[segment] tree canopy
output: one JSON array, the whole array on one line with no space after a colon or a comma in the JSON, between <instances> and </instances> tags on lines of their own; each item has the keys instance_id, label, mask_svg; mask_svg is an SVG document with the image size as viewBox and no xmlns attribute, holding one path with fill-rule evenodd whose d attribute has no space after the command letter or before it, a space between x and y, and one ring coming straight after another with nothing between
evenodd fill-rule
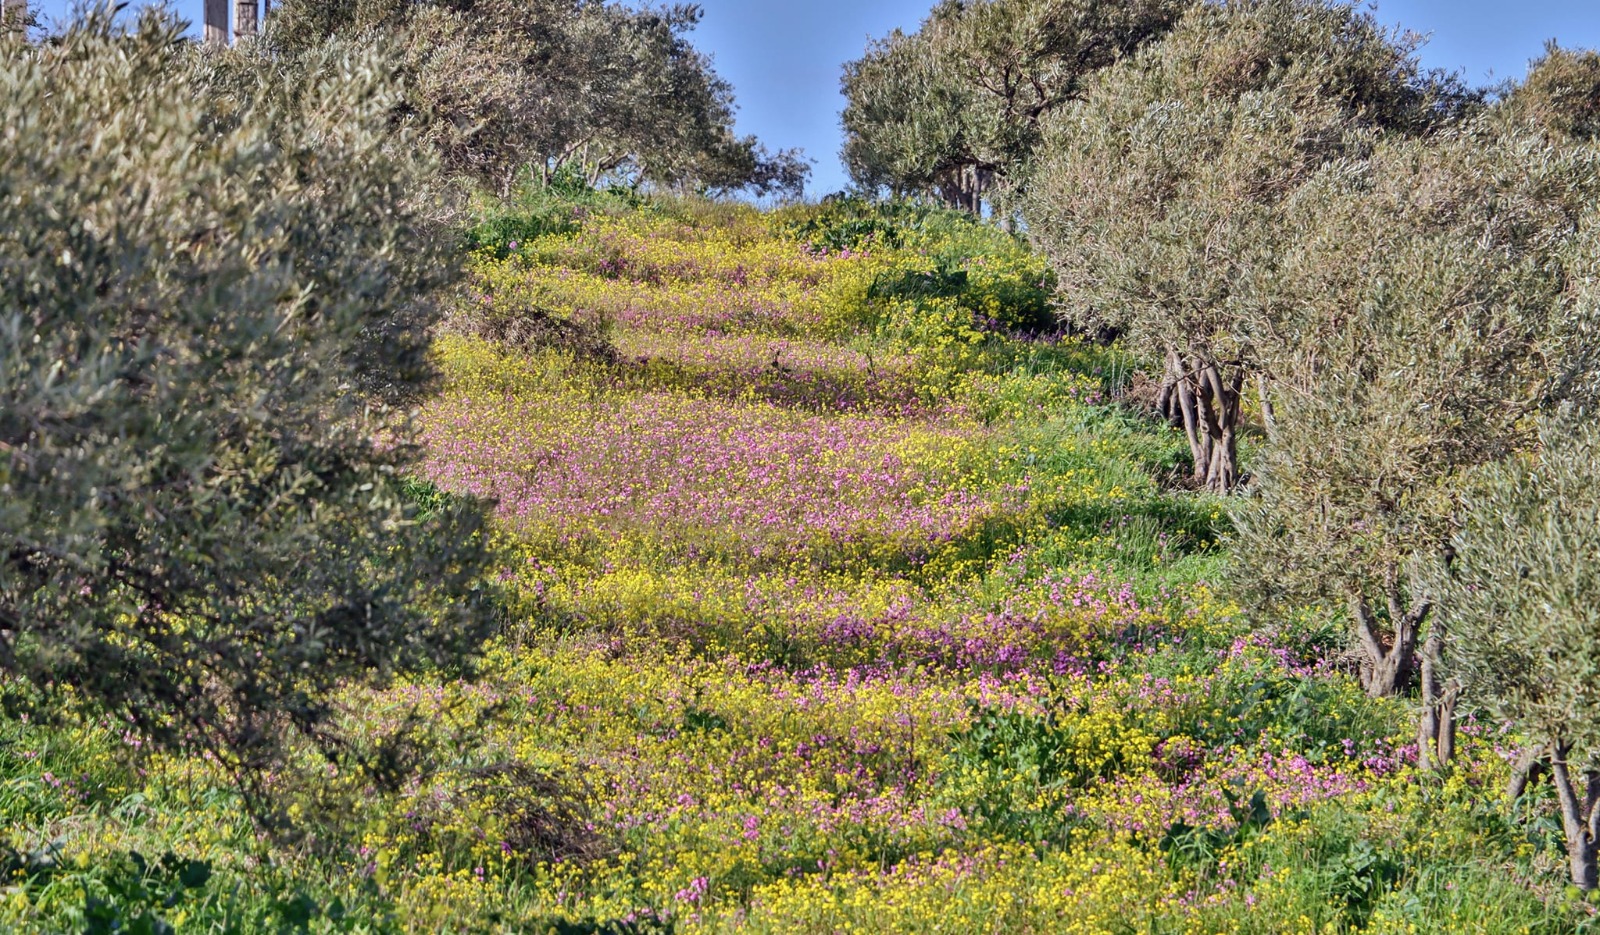
<instances>
[{"instance_id":1,"label":"tree canopy","mask_svg":"<svg viewBox=\"0 0 1600 935\"><path fill-rule=\"evenodd\" d=\"M1514 87L1506 99L1507 109L1551 133L1579 141L1600 139L1600 50L1565 49L1553 41L1547 44L1544 56L1532 63L1525 79Z\"/></svg>"},{"instance_id":2,"label":"tree canopy","mask_svg":"<svg viewBox=\"0 0 1600 935\"><path fill-rule=\"evenodd\" d=\"M1440 592L1451 632L1450 657L1474 696L1492 715L1518 725L1529 743L1549 754L1573 883L1588 890L1597 886L1597 850L1600 846L1600 709L1594 689L1600 677L1600 581L1600 477L1593 454L1600 445L1600 426L1570 413L1543 421L1537 452L1495 463L1476 474L1465 498L1460 531L1453 537L1454 563L1434 569L1430 584Z\"/></svg>"},{"instance_id":3,"label":"tree canopy","mask_svg":"<svg viewBox=\"0 0 1600 935\"><path fill-rule=\"evenodd\" d=\"M0 151L0 633L0 671L30 681L52 704L108 712L159 746L210 753L247 782L298 735L337 755L350 749L332 710L332 688L465 659L491 623L480 579L487 551L476 511L456 506L427 515L402 494L402 480L416 456L406 412L389 404L428 386L427 334L438 289L451 281L450 234L427 221L434 167L390 121L402 99L383 57L355 42L334 42L284 64L257 48L206 54L180 39L179 24L147 11L126 31L103 9L43 45L0 39L0 112L8 142Z\"/></svg>"},{"instance_id":4,"label":"tree canopy","mask_svg":"<svg viewBox=\"0 0 1600 935\"><path fill-rule=\"evenodd\" d=\"M1002 181L1019 181L1039 142L1044 118L1076 96L1087 76L1169 29L1192 0L1139 0L1133 3L1098 0L942 0L914 34L896 32L872 45L863 58L846 64L841 84L848 103L841 117L846 135L844 158L855 182L866 188L935 195L950 204L978 213L984 198Z\"/></svg>"},{"instance_id":5,"label":"tree canopy","mask_svg":"<svg viewBox=\"0 0 1600 935\"><path fill-rule=\"evenodd\" d=\"M1252 497L1240 507L1239 578L1255 593L1346 607L1364 657L1363 682L1376 695L1404 690L1415 674L1417 639L1435 601L1416 581L1417 568L1441 560L1454 520L1462 472L1511 456L1531 443L1532 417L1564 403L1583 403L1591 398L1598 310L1575 288L1587 213L1600 177L1596 155L1505 130L1488 117L1431 139L1392 139L1363 161L1332 164L1294 195L1286 214L1298 236L1284 240L1256 329L1279 338L1258 348L1276 418L1274 433L1256 462Z\"/></svg>"},{"instance_id":6,"label":"tree canopy","mask_svg":"<svg viewBox=\"0 0 1600 935\"><path fill-rule=\"evenodd\" d=\"M1460 97L1453 87L1419 71L1411 47L1350 7L1313 0L1235 0L1194 6L1167 37L1095 75L1075 102L1051 116L1023 208L1032 239L1054 262L1060 274L1062 313L1075 325L1116 329L1141 353L1166 361L1171 412L1189 436L1196 483L1224 493L1240 482L1237 448L1244 393L1255 370L1259 295L1254 284L1276 264L1279 246L1291 228L1283 209L1298 187L1329 162L1360 157L1385 133L1417 132L1449 117Z\"/></svg>"},{"instance_id":7,"label":"tree canopy","mask_svg":"<svg viewBox=\"0 0 1600 935\"><path fill-rule=\"evenodd\" d=\"M505 189L519 170L530 169L541 179L564 167L576 167L594 184L610 174L670 187L799 195L810 168L797 151L770 152L755 138L733 132L733 89L688 39L702 12L692 3L636 9L598 0L456 0L435 3L412 0L288 0L275 12L264 39L274 48L290 52L315 48L330 37L385 43L395 50L408 89L401 113L439 153L446 167Z\"/></svg>"}]
</instances>

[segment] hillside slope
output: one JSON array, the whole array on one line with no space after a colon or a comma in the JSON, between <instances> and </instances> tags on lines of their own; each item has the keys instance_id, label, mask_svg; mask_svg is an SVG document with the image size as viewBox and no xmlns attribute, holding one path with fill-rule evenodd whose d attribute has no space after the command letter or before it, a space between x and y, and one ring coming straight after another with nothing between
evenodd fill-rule
<instances>
[{"instance_id":1,"label":"hillside slope","mask_svg":"<svg viewBox=\"0 0 1600 935\"><path fill-rule=\"evenodd\" d=\"M1219 501L1173 488L1183 440L1125 398L1131 363L1112 350L1052 332L1046 266L1010 236L939 210L845 204L767 212L715 204L592 200L483 227L470 287L437 347L448 383L423 410L430 450L417 495L494 498L504 557L505 627L472 681L439 676L346 702L375 743L405 729L428 739L418 778L396 793L368 788L307 757L319 780L281 777L279 790L315 833L277 844L258 838L205 765L163 760L138 773L114 756L115 727L25 728L4 746L0 807L21 849L0 924L80 927L95 911L215 930L954 932L1572 931L1590 912L1560 895L1550 844L1504 822L1491 799L1506 770L1487 731L1467 725L1462 766L1447 780L1417 780L1403 703L1368 700L1340 664L1341 648L1316 617L1251 628L1224 596L1226 514ZM128 857L172 851L171 865Z\"/></svg>"}]
</instances>

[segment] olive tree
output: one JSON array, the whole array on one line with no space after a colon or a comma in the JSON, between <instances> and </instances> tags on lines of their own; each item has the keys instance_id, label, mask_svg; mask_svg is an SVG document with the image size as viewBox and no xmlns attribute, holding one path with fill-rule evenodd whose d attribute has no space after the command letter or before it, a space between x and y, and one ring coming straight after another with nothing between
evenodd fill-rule
<instances>
[{"instance_id":1,"label":"olive tree","mask_svg":"<svg viewBox=\"0 0 1600 935\"><path fill-rule=\"evenodd\" d=\"M1241 479L1238 446L1247 388L1257 369L1257 343L1274 338L1257 327L1257 282L1269 274L1293 225L1284 219L1284 203L1326 164L1364 154L1383 133L1421 131L1448 116L1455 90L1418 70L1411 46L1346 5L1310 0L1233 0L1194 6L1166 37L1094 76L1078 100L1052 115L1022 209L1032 237L1058 268L1062 314L1080 327L1121 330L1134 350L1166 365L1163 404L1188 437L1195 483L1217 492L1232 491Z\"/></svg>"},{"instance_id":2,"label":"olive tree","mask_svg":"<svg viewBox=\"0 0 1600 935\"><path fill-rule=\"evenodd\" d=\"M32 683L50 707L105 712L161 748L209 753L246 785L289 745L307 741L336 756L352 749L334 717L336 689L381 681L395 671L460 662L484 635L489 621L481 579L487 552L477 512L458 506L425 516L401 492L418 452L406 412L386 403L427 387L429 299L449 277L448 234L427 223L432 168L389 123L399 98L386 61L354 45L333 45L293 62L268 57L253 43L215 53L183 41L180 24L149 11L125 29L105 7L40 46L5 40L0 60L0 277L0 673Z\"/></svg>"},{"instance_id":3,"label":"olive tree","mask_svg":"<svg viewBox=\"0 0 1600 935\"><path fill-rule=\"evenodd\" d=\"M927 193L977 214L991 189L1025 175L1046 116L1075 97L1087 76L1169 29L1193 0L1044 0L943 0L913 35L896 32L870 46L863 58L845 65L842 86L848 104L841 118L846 132L845 161L857 183L869 188L888 187L900 193Z\"/></svg>"},{"instance_id":4,"label":"olive tree","mask_svg":"<svg viewBox=\"0 0 1600 935\"><path fill-rule=\"evenodd\" d=\"M1424 758L1449 759L1454 695L1440 675L1443 626L1426 627L1439 598L1418 580L1418 571L1444 560L1464 472L1527 447L1533 417L1563 402L1586 399L1593 390L1582 376L1594 365L1594 306L1578 292L1574 247L1598 181L1595 153L1552 145L1536 135L1511 132L1485 118L1431 139L1389 140L1368 160L1331 165L1294 195L1285 210L1298 236L1284 243L1256 327L1277 330L1284 340L1260 348L1278 424L1257 463L1252 496L1236 506L1238 577L1263 603L1308 602L1345 607L1361 657L1361 683L1374 696L1394 695L1422 676L1424 713L1419 736Z\"/></svg>"},{"instance_id":5,"label":"olive tree","mask_svg":"<svg viewBox=\"0 0 1600 935\"><path fill-rule=\"evenodd\" d=\"M1600 561L1600 472L1594 454L1600 447L1600 430L1591 419L1575 423L1568 417L1544 422L1537 451L1481 470L1464 498L1461 529L1454 536L1455 559L1448 571L1438 570L1428 582L1438 593L1451 630L1451 655L1473 697L1494 715L1514 724L1526 740L1547 750L1565 836L1572 883L1587 890L1597 886L1597 849L1600 845Z\"/></svg>"},{"instance_id":6,"label":"olive tree","mask_svg":"<svg viewBox=\"0 0 1600 935\"><path fill-rule=\"evenodd\" d=\"M637 8L594 0L480 0L433 3L416 0L288 0L276 10L265 37L271 47L288 52L315 47L332 37L387 44L397 50L408 92L399 113L439 154L448 169L506 189L518 172L531 168L545 178L562 167L580 170L592 183L612 173L666 186L730 187L732 178L766 192L798 193L810 168L793 151L770 153L754 138L733 133L733 90L688 39L701 14L694 5Z\"/></svg>"},{"instance_id":7,"label":"olive tree","mask_svg":"<svg viewBox=\"0 0 1600 935\"><path fill-rule=\"evenodd\" d=\"M981 166L965 141L961 120L969 95L941 68L928 36L904 33L897 31L871 45L862 59L846 63L840 87L848 102L841 116L846 138L841 155L854 183L869 190L887 189L897 195L934 194L948 204L976 211L986 174L993 168Z\"/></svg>"},{"instance_id":8,"label":"olive tree","mask_svg":"<svg viewBox=\"0 0 1600 935\"><path fill-rule=\"evenodd\" d=\"M1600 137L1600 51L1565 49L1553 41L1547 44L1544 55L1530 64L1529 75L1506 96L1505 107L1519 117L1532 122L1550 133L1574 140L1593 140Z\"/></svg>"}]
</instances>

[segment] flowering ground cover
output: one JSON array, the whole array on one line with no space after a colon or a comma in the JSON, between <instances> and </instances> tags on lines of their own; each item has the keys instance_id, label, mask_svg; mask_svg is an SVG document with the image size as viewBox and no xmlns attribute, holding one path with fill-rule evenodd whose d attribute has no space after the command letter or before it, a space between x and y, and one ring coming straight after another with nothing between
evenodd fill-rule
<instances>
[{"instance_id":1,"label":"flowering ground cover","mask_svg":"<svg viewBox=\"0 0 1600 935\"><path fill-rule=\"evenodd\" d=\"M898 562L922 564L930 551L959 538L1001 508L996 496L980 488L976 461L981 440L953 425L902 422L869 416L820 416L761 404L738 406L663 392L592 401L561 394L531 399L453 399L432 413L433 452L428 474L445 489L495 499L507 524L565 542L578 538L640 535L654 544L762 560L824 553L898 555Z\"/></svg>"},{"instance_id":2,"label":"flowering ground cover","mask_svg":"<svg viewBox=\"0 0 1600 935\"><path fill-rule=\"evenodd\" d=\"M1115 352L1036 329L1042 266L1006 234L936 212L831 228L823 208L771 212L665 204L580 218L573 229L479 254L454 327L437 344L446 386L422 411L429 451L418 496L489 498L503 557L504 627L472 674L442 673L340 701L379 761L413 737L405 781L391 789L311 755L268 781L285 825L268 835L246 818L227 782L203 761L128 756L139 742L113 724L9 724L0 801L16 852L0 903L0 927L90 928L107 907L195 930L678 932L1573 932L1591 924L1592 908L1562 892L1556 829L1511 823L1493 801L1514 745L1490 726L1467 723L1460 766L1446 778L1417 776L1405 702L1366 699L1316 613L1252 629L1226 595L1226 528L1219 503L1167 487L1183 440L1117 399L1129 368ZM498 343L470 325L488 315L537 319L526 341Z\"/></svg>"}]
</instances>

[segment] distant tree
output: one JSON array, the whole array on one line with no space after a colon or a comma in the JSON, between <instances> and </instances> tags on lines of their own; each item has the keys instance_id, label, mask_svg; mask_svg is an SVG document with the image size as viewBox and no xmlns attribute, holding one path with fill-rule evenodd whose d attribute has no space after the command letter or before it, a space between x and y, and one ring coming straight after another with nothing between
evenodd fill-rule
<instances>
[{"instance_id":1,"label":"distant tree","mask_svg":"<svg viewBox=\"0 0 1600 935\"><path fill-rule=\"evenodd\" d=\"M403 116L438 150L448 168L504 188L521 172L530 168L543 177L567 167L577 168L593 182L610 174L671 187L736 187L761 183L798 190L808 169L793 151L770 154L753 138L733 134L733 90L687 38L702 14L693 4L641 9L590 0L483 0L425 4L416 0L288 0L275 12L268 42L287 53L316 48L332 35L393 43L402 61L408 96Z\"/></svg>"},{"instance_id":2,"label":"distant tree","mask_svg":"<svg viewBox=\"0 0 1600 935\"><path fill-rule=\"evenodd\" d=\"M125 32L106 6L43 45L0 39L0 119L9 141L0 151L0 429L0 674L32 683L50 704L107 713L161 748L209 753L247 785L299 737L336 756L351 748L334 717L335 689L381 681L395 671L460 662L485 634L489 619L479 578L487 559L478 514L455 506L426 516L401 493L418 453L404 410L387 404L430 385L426 330L434 315L430 298L450 281L449 234L426 221L433 167L389 121L400 100L385 60L357 43L331 45L292 64L272 59L257 43L203 55L182 40L181 25L149 9Z\"/></svg>"},{"instance_id":3,"label":"distant tree","mask_svg":"<svg viewBox=\"0 0 1600 935\"><path fill-rule=\"evenodd\" d=\"M1600 447L1600 431L1593 422L1557 418L1543 422L1537 452L1481 470L1465 499L1461 530L1452 538L1456 556L1449 569L1437 568L1429 583L1439 594L1451 632L1451 654L1474 696L1495 716L1515 724L1525 739L1547 751L1566 841L1572 883L1588 891L1597 886L1597 847L1600 843L1600 561L1600 468L1594 454Z\"/></svg>"},{"instance_id":4,"label":"distant tree","mask_svg":"<svg viewBox=\"0 0 1600 935\"><path fill-rule=\"evenodd\" d=\"M1600 179L1600 160L1592 152L1557 146L1529 134L1509 135L1486 117L1428 139L1391 139L1368 160L1329 165L1286 204L1288 228L1299 232L1275 245L1281 260L1259 288L1254 328L1282 339L1257 346L1257 359L1267 373L1278 426L1256 462L1253 495L1236 506L1238 577L1248 591L1272 601L1344 606L1362 656L1362 683L1376 697L1400 692L1421 674L1425 716L1420 730L1423 756L1449 759L1452 694L1439 675L1444 629L1426 626L1440 603L1417 573L1444 560L1464 472L1511 456L1531 444L1533 419L1556 405L1592 400L1599 308L1576 287L1584 280L1577 243Z\"/></svg>"},{"instance_id":5,"label":"distant tree","mask_svg":"<svg viewBox=\"0 0 1600 935\"><path fill-rule=\"evenodd\" d=\"M1527 78L1512 90L1503 104L1519 118L1530 120L1550 133L1580 141L1600 138L1600 52L1593 50L1568 50L1551 41L1546 45L1545 54L1531 64Z\"/></svg>"},{"instance_id":6,"label":"distant tree","mask_svg":"<svg viewBox=\"0 0 1600 935\"><path fill-rule=\"evenodd\" d=\"M1189 439L1195 483L1219 493L1239 484L1238 444L1249 380L1258 373L1256 341L1272 339L1255 328L1253 284L1275 265L1281 244L1294 230L1284 219L1284 207L1300 185L1329 163L1362 155L1386 132L1421 131L1444 119L1460 97L1452 86L1420 73L1410 45L1349 6L1313 0L1234 0L1196 5L1165 38L1093 76L1077 99L1049 119L1023 208L1030 234L1058 269L1063 315L1082 328L1120 330L1136 351L1166 363L1164 402Z\"/></svg>"},{"instance_id":7,"label":"distant tree","mask_svg":"<svg viewBox=\"0 0 1600 935\"><path fill-rule=\"evenodd\" d=\"M678 170L681 187L692 187L703 194L718 195L746 192L762 197L772 196L793 200L801 198L811 171L811 162L803 157L799 150L770 151L753 136L735 137L730 134L706 147L706 151Z\"/></svg>"},{"instance_id":8,"label":"distant tree","mask_svg":"<svg viewBox=\"0 0 1600 935\"><path fill-rule=\"evenodd\" d=\"M857 183L869 188L887 187L899 193L929 193L952 205L977 213L985 197L998 183L1022 175L1038 142L1043 118L1075 96L1086 76L1170 28L1193 0L1045 0L942 0L915 34L894 33L871 46L862 59L846 64L842 84L848 103L842 118L846 132L845 161Z\"/></svg>"},{"instance_id":9,"label":"distant tree","mask_svg":"<svg viewBox=\"0 0 1600 935\"><path fill-rule=\"evenodd\" d=\"M896 195L926 194L935 196L945 203L977 213L996 166L982 164L964 136L963 116L970 105L970 95L942 66L929 36L896 32L872 45L862 59L846 64L841 87L849 103L841 116L846 134L842 157L855 184L870 190L888 189Z\"/></svg>"}]
</instances>

